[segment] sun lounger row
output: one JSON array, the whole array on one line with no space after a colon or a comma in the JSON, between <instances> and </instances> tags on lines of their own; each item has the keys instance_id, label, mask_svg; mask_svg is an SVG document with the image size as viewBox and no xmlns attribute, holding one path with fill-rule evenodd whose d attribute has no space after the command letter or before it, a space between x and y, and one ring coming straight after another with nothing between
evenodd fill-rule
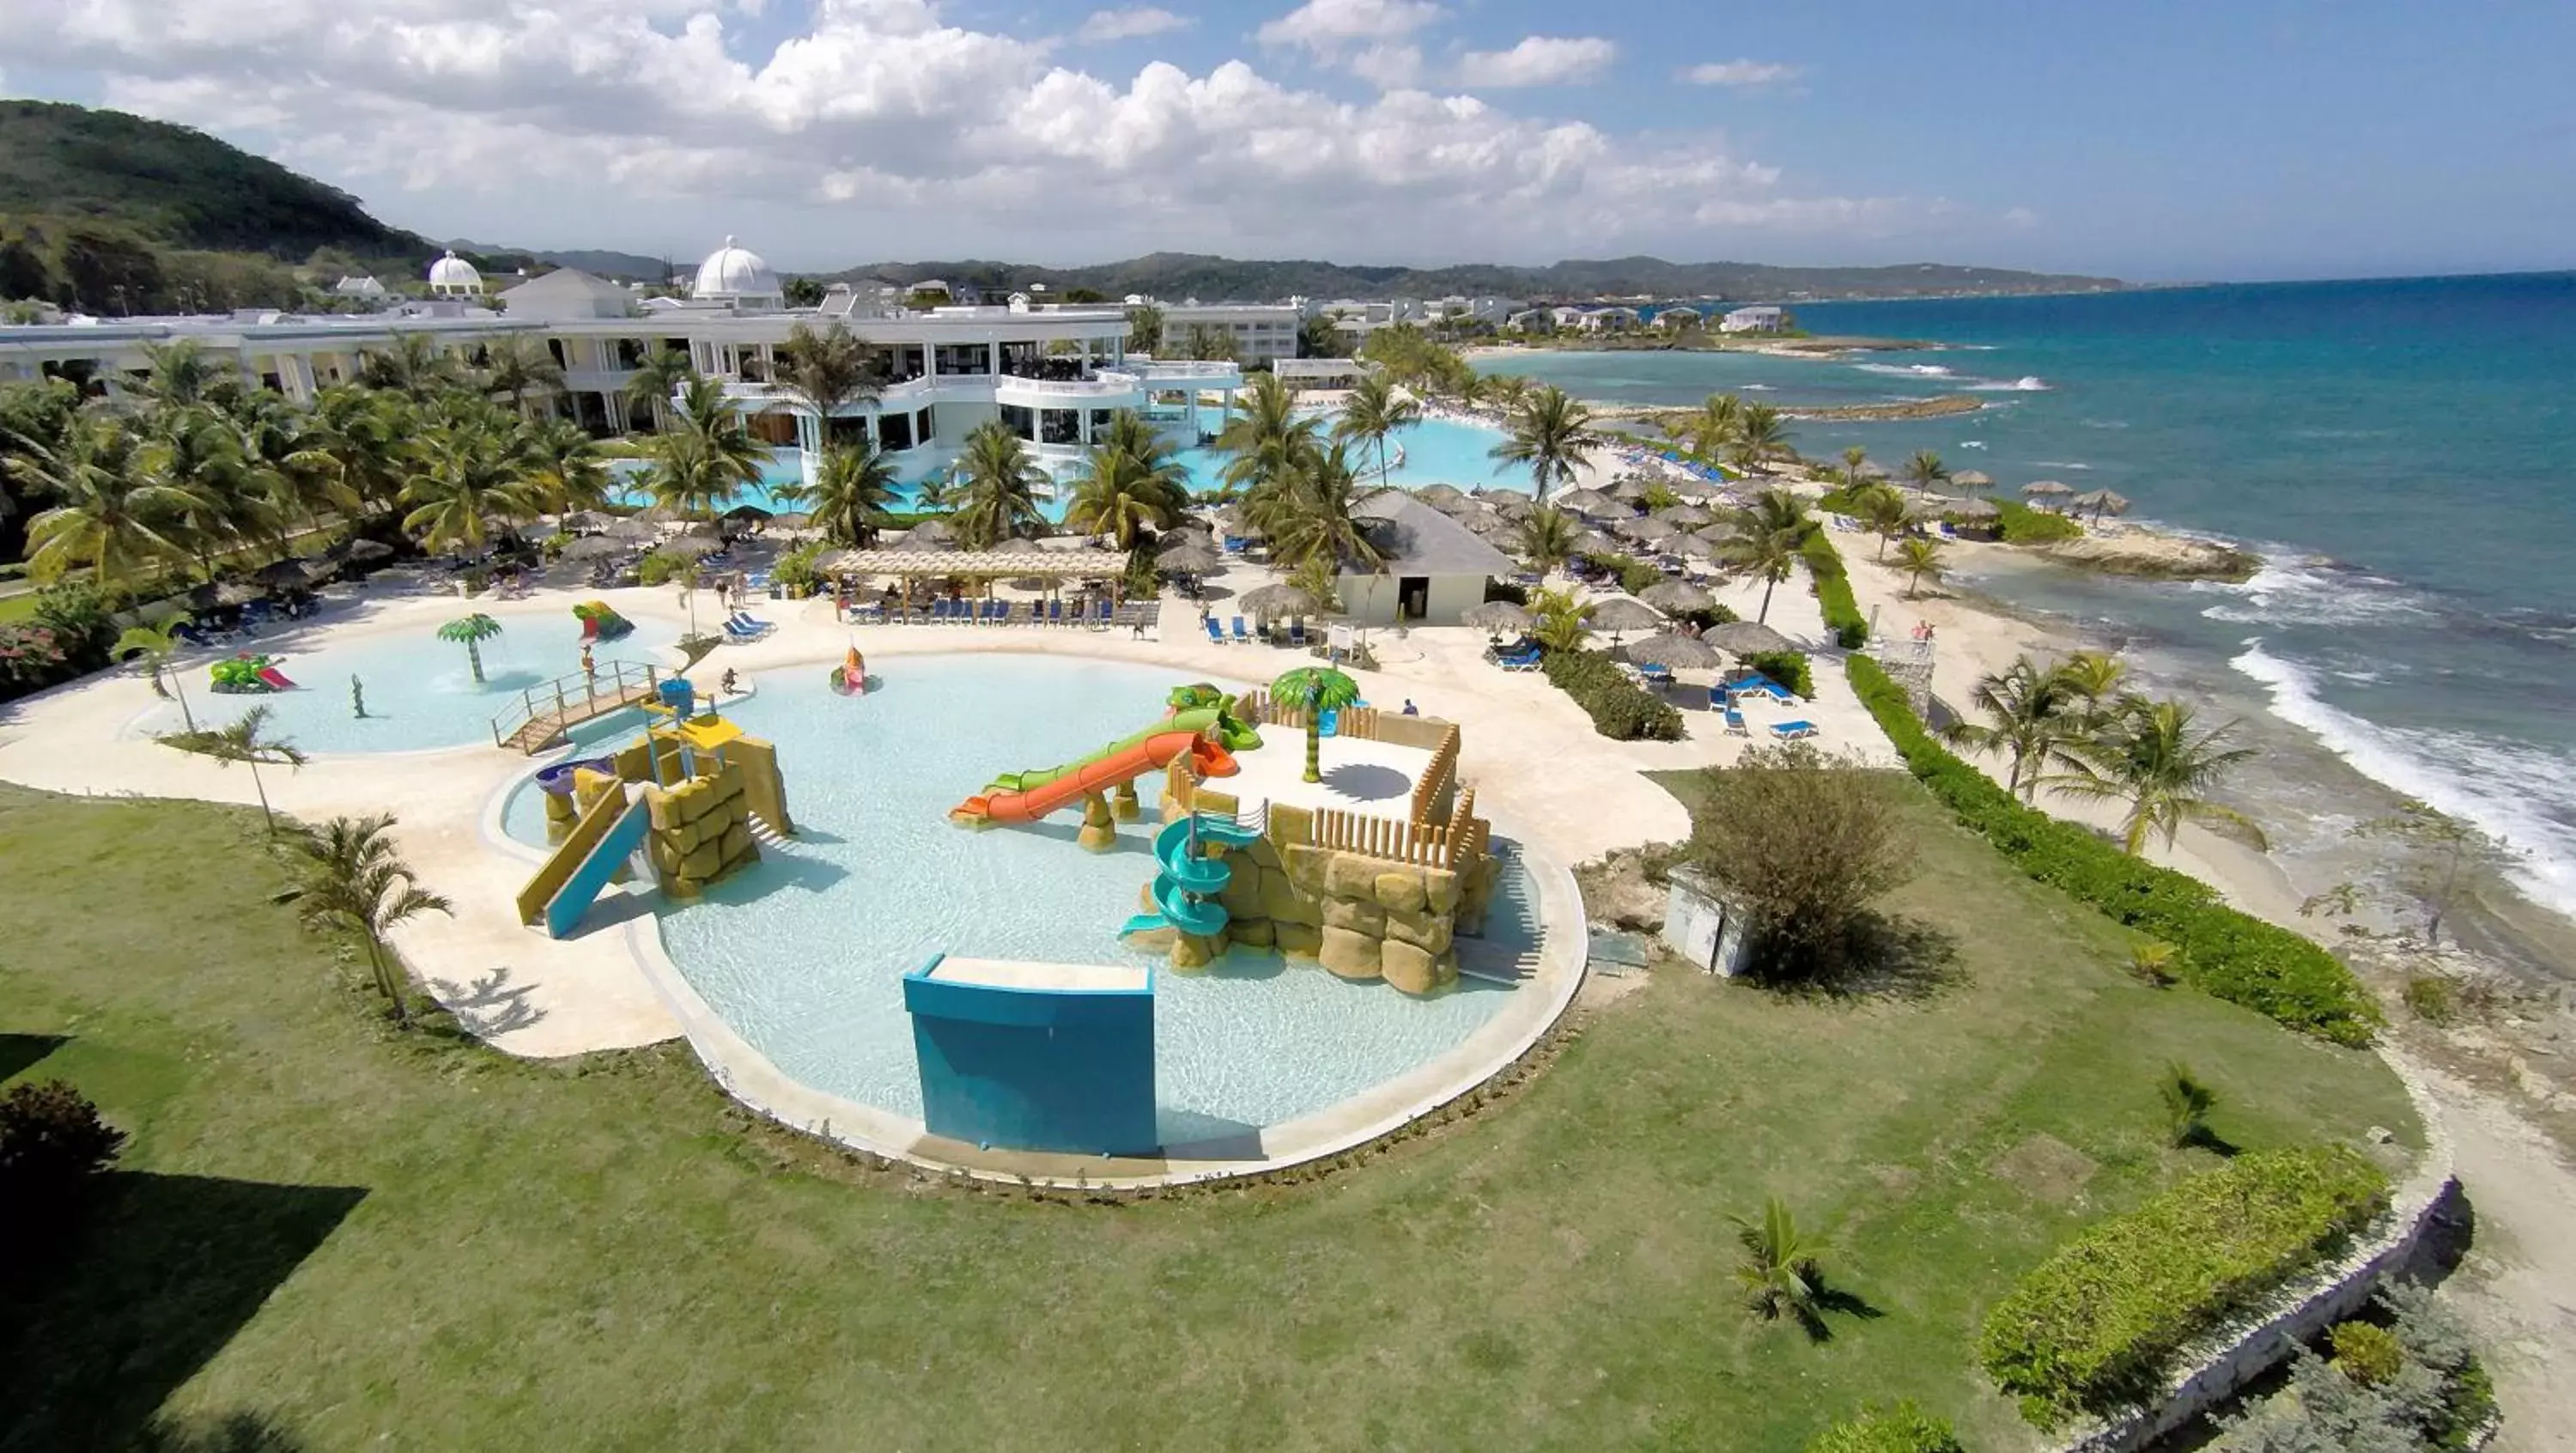
<instances>
[{"instance_id":1,"label":"sun lounger row","mask_svg":"<svg viewBox=\"0 0 2576 1453\"><path fill-rule=\"evenodd\" d=\"M1283 632L1274 637L1267 637L1247 630L1245 619L1239 615L1231 618L1231 636L1213 616L1202 617L1202 625L1211 644L1252 644L1275 643L1303 650L1308 644L1308 634L1304 620L1292 620Z\"/></svg>"},{"instance_id":2,"label":"sun lounger row","mask_svg":"<svg viewBox=\"0 0 2576 1453\"><path fill-rule=\"evenodd\" d=\"M1069 606L1061 600L1043 602L976 601L940 599L912 607L872 603L851 606L850 618L873 623L910 624L1018 625L1085 625L1103 629L1115 622L1132 622L1136 608L1116 609L1107 601Z\"/></svg>"}]
</instances>

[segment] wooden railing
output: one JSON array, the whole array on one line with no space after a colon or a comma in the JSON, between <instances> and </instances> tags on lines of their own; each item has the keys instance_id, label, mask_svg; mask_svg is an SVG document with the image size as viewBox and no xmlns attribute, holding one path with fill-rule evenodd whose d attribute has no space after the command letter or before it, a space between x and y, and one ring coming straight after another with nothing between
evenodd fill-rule
<instances>
[{"instance_id":1,"label":"wooden railing","mask_svg":"<svg viewBox=\"0 0 2576 1453\"><path fill-rule=\"evenodd\" d=\"M658 668L646 663L614 662L597 671L572 673L524 690L520 704L491 718L495 745L506 746L535 725L550 724L556 731L656 697L661 677Z\"/></svg>"},{"instance_id":2,"label":"wooden railing","mask_svg":"<svg viewBox=\"0 0 2576 1453\"><path fill-rule=\"evenodd\" d=\"M1449 724L1432 750L1431 760L1417 777L1411 800L1410 820L1418 824L1429 823L1454 780L1460 748L1460 732L1456 726Z\"/></svg>"}]
</instances>

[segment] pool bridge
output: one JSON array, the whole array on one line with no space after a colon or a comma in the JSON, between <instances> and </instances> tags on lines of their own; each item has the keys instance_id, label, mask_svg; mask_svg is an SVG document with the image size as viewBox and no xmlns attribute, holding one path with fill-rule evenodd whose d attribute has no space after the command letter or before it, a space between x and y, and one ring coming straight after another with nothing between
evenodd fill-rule
<instances>
[{"instance_id":1,"label":"pool bridge","mask_svg":"<svg viewBox=\"0 0 2576 1453\"><path fill-rule=\"evenodd\" d=\"M618 662L594 671L572 673L526 689L519 703L491 719L495 745L532 755L562 737L570 728L655 699L665 674L651 664Z\"/></svg>"}]
</instances>

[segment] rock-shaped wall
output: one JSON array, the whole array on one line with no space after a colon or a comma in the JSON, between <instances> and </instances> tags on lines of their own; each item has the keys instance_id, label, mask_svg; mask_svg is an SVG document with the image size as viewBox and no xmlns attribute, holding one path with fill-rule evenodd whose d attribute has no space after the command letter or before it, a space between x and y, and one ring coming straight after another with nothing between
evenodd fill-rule
<instances>
[{"instance_id":1,"label":"rock-shaped wall","mask_svg":"<svg viewBox=\"0 0 2576 1453\"><path fill-rule=\"evenodd\" d=\"M651 820L648 851L664 891L675 897L694 897L708 884L760 857L750 826L750 798L742 772L729 764L714 775L695 778L673 787L649 791L648 802Z\"/></svg>"}]
</instances>

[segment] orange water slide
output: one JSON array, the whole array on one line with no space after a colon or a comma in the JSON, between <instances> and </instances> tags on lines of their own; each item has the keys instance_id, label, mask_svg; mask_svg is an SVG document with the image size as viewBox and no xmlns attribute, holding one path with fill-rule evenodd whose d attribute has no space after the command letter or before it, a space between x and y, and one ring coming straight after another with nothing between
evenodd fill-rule
<instances>
[{"instance_id":1,"label":"orange water slide","mask_svg":"<svg viewBox=\"0 0 2576 1453\"><path fill-rule=\"evenodd\" d=\"M1231 776L1238 768L1231 754L1222 746L1190 730L1155 734L1127 750L1097 758L1028 791L1000 791L971 797L950 812L952 820L968 823L1026 823L1058 809L1079 803L1086 794L1106 791L1151 771L1161 770L1183 755L1190 755L1201 777Z\"/></svg>"}]
</instances>

